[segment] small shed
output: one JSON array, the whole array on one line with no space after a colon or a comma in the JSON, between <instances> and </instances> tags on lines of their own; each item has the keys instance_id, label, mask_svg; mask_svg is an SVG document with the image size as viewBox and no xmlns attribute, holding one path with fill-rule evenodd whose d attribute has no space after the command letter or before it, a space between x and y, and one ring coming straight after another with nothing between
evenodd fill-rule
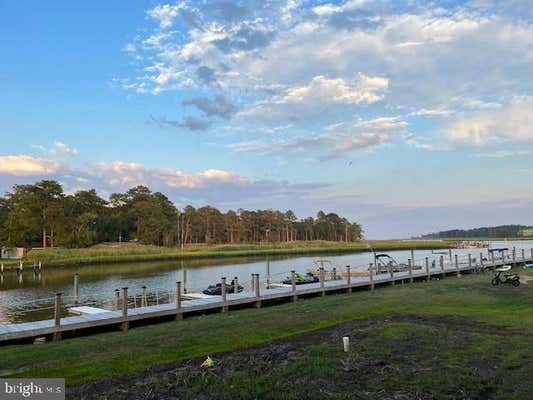
<instances>
[{"instance_id":1,"label":"small shed","mask_svg":"<svg viewBox=\"0 0 533 400\"><path fill-rule=\"evenodd\" d=\"M0 258L5 259L21 259L24 257L25 253L25 248L19 247L14 247L10 248L1 248L0 251Z\"/></svg>"}]
</instances>

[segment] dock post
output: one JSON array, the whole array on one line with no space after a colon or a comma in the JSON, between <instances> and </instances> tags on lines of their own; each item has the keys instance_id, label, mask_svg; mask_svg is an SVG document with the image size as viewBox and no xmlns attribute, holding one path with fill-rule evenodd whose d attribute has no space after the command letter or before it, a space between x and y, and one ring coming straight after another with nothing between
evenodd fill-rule
<instances>
[{"instance_id":1,"label":"dock post","mask_svg":"<svg viewBox=\"0 0 533 400\"><path fill-rule=\"evenodd\" d=\"M513 246L512 253L512 261L514 265L516 262L516 248L517 247Z\"/></svg>"},{"instance_id":2,"label":"dock post","mask_svg":"<svg viewBox=\"0 0 533 400\"><path fill-rule=\"evenodd\" d=\"M412 272L413 264L413 259L408 259L408 265L409 271L410 283L413 283L414 279L413 278L413 270Z\"/></svg>"},{"instance_id":3,"label":"dock post","mask_svg":"<svg viewBox=\"0 0 533 400\"><path fill-rule=\"evenodd\" d=\"M227 302L227 292L226 277L222 277L221 280L221 294L223 306L222 307L222 312L226 312L228 311Z\"/></svg>"},{"instance_id":4,"label":"dock post","mask_svg":"<svg viewBox=\"0 0 533 400\"><path fill-rule=\"evenodd\" d=\"M414 249L411 249L411 259L413 263L414 266L415 257L414 254Z\"/></svg>"},{"instance_id":5,"label":"dock post","mask_svg":"<svg viewBox=\"0 0 533 400\"><path fill-rule=\"evenodd\" d=\"M332 270L332 280L336 280L337 278L336 267L333 267Z\"/></svg>"},{"instance_id":6,"label":"dock post","mask_svg":"<svg viewBox=\"0 0 533 400\"><path fill-rule=\"evenodd\" d=\"M459 255L455 254L455 260L456 276L458 277L460 276L459 265L458 256Z\"/></svg>"},{"instance_id":7,"label":"dock post","mask_svg":"<svg viewBox=\"0 0 533 400\"><path fill-rule=\"evenodd\" d=\"M253 272L251 275L251 292L254 293L255 291L255 287L254 289L255 283L255 275Z\"/></svg>"},{"instance_id":8,"label":"dock post","mask_svg":"<svg viewBox=\"0 0 533 400\"><path fill-rule=\"evenodd\" d=\"M452 249L449 249L449 258L451 264L453 262L452 255Z\"/></svg>"},{"instance_id":9,"label":"dock post","mask_svg":"<svg viewBox=\"0 0 533 400\"><path fill-rule=\"evenodd\" d=\"M115 289L114 296L114 310L117 311L119 310L119 307L120 293L119 289Z\"/></svg>"},{"instance_id":10,"label":"dock post","mask_svg":"<svg viewBox=\"0 0 533 400\"><path fill-rule=\"evenodd\" d=\"M60 321L61 323L61 303L62 303L61 299L62 293L56 293L54 301L54 326L55 330L53 334L53 340L61 340Z\"/></svg>"},{"instance_id":11,"label":"dock post","mask_svg":"<svg viewBox=\"0 0 533 400\"><path fill-rule=\"evenodd\" d=\"M74 276L74 300L76 304L79 302L79 275L77 272Z\"/></svg>"},{"instance_id":12,"label":"dock post","mask_svg":"<svg viewBox=\"0 0 533 400\"><path fill-rule=\"evenodd\" d=\"M291 270L291 285L293 297L293 302L295 302L297 301L296 288L296 284L295 271L293 270Z\"/></svg>"},{"instance_id":13,"label":"dock post","mask_svg":"<svg viewBox=\"0 0 533 400\"><path fill-rule=\"evenodd\" d=\"M126 332L129 328L129 323L127 319L128 315L128 287L123 287L122 290L122 317L121 330Z\"/></svg>"},{"instance_id":14,"label":"dock post","mask_svg":"<svg viewBox=\"0 0 533 400\"><path fill-rule=\"evenodd\" d=\"M322 267L320 267L319 272L320 288L321 292L320 294L322 297L325 296L325 286L324 282L325 278L324 268Z\"/></svg>"},{"instance_id":15,"label":"dock post","mask_svg":"<svg viewBox=\"0 0 533 400\"><path fill-rule=\"evenodd\" d=\"M522 260L525 260L525 250L523 247L521 250Z\"/></svg>"},{"instance_id":16,"label":"dock post","mask_svg":"<svg viewBox=\"0 0 533 400\"><path fill-rule=\"evenodd\" d=\"M481 272L484 272L483 254L481 251L480 256L479 262L478 264L481 270Z\"/></svg>"},{"instance_id":17,"label":"dock post","mask_svg":"<svg viewBox=\"0 0 533 400\"><path fill-rule=\"evenodd\" d=\"M347 283L348 287L347 292L350 293L352 292L351 281L351 268L348 264L346 267L347 281Z\"/></svg>"},{"instance_id":18,"label":"dock post","mask_svg":"<svg viewBox=\"0 0 533 400\"><path fill-rule=\"evenodd\" d=\"M441 274L441 278L444 279L445 277L445 271L444 262L444 258L441 254L440 258L439 263L440 261Z\"/></svg>"},{"instance_id":19,"label":"dock post","mask_svg":"<svg viewBox=\"0 0 533 400\"><path fill-rule=\"evenodd\" d=\"M238 289L239 285L238 282L238 278L236 275L233 280L234 290L234 294L237 294L239 292Z\"/></svg>"},{"instance_id":20,"label":"dock post","mask_svg":"<svg viewBox=\"0 0 533 400\"><path fill-rule=\"evenodd\" d=\"M147 295L146 291L147 287L143 285L142 288L141 303L141 307L146 307L147 305Z\"/></svg>"},{"instance_id":21,"label":"dock post","mask_svg":"<svg viewBox=\"0 0 533 400\"><path fill-rule=\"evenodd\" d=\"M533 248L531 248L530 253L531 259L533 259Z\"/></svg>"},{"instance_id":22,"label":"dock post","mask_svg":"<svg viewBox=\"0 0 533 400\"><path fill-rule=\"evenodd\" d=\"M472 269L472 257L470 253L468 255L468 263L469 271L473 270Z\"/></svg>"},{"instance_id":23,"label":"dock post","mask_svg":"<svg viewBox=\"0 0 533 400\"><path fill-rule=\"evenodd\" d=\"M430 280L429 263L429 258L427 257L425 257L425 261L426 275L426 281L429 282Z\"/></svg>"},{"instance_id":24,"label":"dock post","mask_svg":"<svg viewBox=\"0 0 533 400\"><path fill-rule=\"evenodd\" d=\"M495 259L494 252L491 252L491 257L492 267L495 267Z\"/></svg>"},{"instance_id":25,"label":"dock post","mask_svg":"<svg viewBox=\"0 0 533 400\"><path fill-rule=\"evenodd\" d=\"M177 312L176 316L176 320L181 320L183 319L183 315L181 306L182 298L182 282L177 280L176 285L176 308Z\"/></svg>"},{"instance_id":26,"label":"dock post","mask_svg":"<svg viewBox=\"0 0 533 400\"><path fill-rule=\"evenodd\" d=\"M260 274L256 273L258 274L255 274L255 296L257 300L256 301L255 306L256 308L260 308L261 307L260 288L260 284L259 280Z\"/></svg>"},{"instance_id":27,"label":"dock post","mask_svg":"<svg viewBox=\"0 0 533 400\"><path fill-rule=\"evenodd\" d=\"M394 277L394 273L393 266L391 262L389 262L388 266L391 279L393 287L395 284Z\"/></svg>"},{"instance_id":28,"label":"dock post","mask_svg":"<svg viewBox=\"0 0 533 400\"><path fill-rule=\"evenodd\" d=\"M375 287L374 280L374 267L372 263L370 263L369 266L369 273L370 287L371 291L374 291Z\"/></svg>"}]
</instances>

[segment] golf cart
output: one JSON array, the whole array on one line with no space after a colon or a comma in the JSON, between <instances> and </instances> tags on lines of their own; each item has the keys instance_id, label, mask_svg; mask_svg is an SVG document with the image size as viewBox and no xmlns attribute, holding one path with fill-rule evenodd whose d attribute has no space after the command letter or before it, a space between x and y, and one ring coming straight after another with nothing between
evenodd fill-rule
<instances>
[{"instance_id":1,"label":"golf cart","mask_svg":"<svg viewBox=\"0 0 533 400\"><path fill-rule=\"evenodd\" d=\"M511 269L511 265L505 265L501 267L495 269L496 273L494 277L490 283L494 286L498 286L499 284L503 284L507 283L512 285L516 287L520 285L520 280L518 275L514 273L508 273Z\"/></svg>"}]
</instances>

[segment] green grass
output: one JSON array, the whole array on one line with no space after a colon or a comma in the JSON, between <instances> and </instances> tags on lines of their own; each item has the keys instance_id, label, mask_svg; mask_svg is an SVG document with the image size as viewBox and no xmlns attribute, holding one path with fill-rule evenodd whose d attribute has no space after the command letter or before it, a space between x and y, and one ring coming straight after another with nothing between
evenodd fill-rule
<instances>
[{"instance_id":1,"label":"green grass","mask_svg":"<svg viewBox=\"0 0 533 400\"><path fill-rule=\"evenodd\" d=\"M446 278L440 281L424 282L377 289L375 292L360 292L308 299L297 302L259 309L250 309L187 319L179 322L171 322L132 329L127 332L115 332L71 339L39 346L35 345L17 345L0 348L0 375L6 376L43 377L65 377L70 385L99 379L103 377L141 370L149 366L170 364L182 360L233 350L334 326L345 322L382 316L403 314L463 318L481 325L489 324L512 329L518 332L533 333L533 289L524 284L518 288L508 286L490 287L490 274ZM379 333L384 337L395 338L405 327L391 325ZM489 346L480 341L480 351ZM523 340L511 335L510 339ZM450 357L459 355L451 352Z\"/></svg>"},{"instance_id":2,"label":"green grass","mask_svg":"<svg viewBox=\"0 0 533 400\"><path fill-rule=\"evenodd\" d=\"M141 245L105 246L103 245L79 249L55 248L30 251L24 261L30 263L42 262L45 266L72 265L106 263L169 260L182 260L208 258L250 256L316 254L325 254L359 252L368 251L366 242L340 243L336 242L314 241L305 242L300 241L288 243L255 245L236 245L190 246L184 249ZM425 249L450 248L454 246L454 242L432 241L411 241L383 240L369 242L375 250L382 251L416 249ZM5 265L19 263L13 261Z\"/></svg>"}]
</instances>

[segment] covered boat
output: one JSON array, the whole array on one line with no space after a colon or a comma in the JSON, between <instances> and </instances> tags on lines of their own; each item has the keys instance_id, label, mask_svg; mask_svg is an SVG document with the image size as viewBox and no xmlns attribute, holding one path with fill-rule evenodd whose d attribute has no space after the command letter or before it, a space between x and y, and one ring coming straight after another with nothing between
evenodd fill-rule
<instances>
[{"instance_id":1,"label":"covered boat","mask_svg":"<svg viewBox=\"0 0 533 400\"><path fill-rule=\"evenodd\" d=\"M217 283L216 285L210 285L207 289L203 290L203 294L215 296L213 295L219 295L219 297L222 293L222 287L221 283ZM231 283L226 285L226 293L230 294L231 293L235 293L235 286L233 280ZM241 292L243 291L243 287L239 284L237 287L237 292Z\"/></svg>"}]
</instances>

